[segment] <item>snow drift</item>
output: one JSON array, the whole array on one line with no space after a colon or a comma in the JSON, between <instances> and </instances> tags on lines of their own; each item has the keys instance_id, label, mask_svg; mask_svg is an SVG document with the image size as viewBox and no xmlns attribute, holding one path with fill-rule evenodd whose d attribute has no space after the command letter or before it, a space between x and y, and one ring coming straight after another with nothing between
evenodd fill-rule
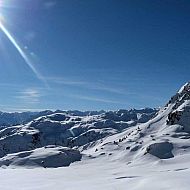
<instances>
[{"instance_id":1,"label":"snow drift","mask_svg":"<svg viewBox=\"0 0 190 190\"><path fill-rule=\"evenodd\" d=\"M5 168L9 166L10 168L21 167L23 166L29 168L39 167L50 168L69 166L72 162L79 161L80 161L82 156L78 150L71 149L66 147L54 146L47 146L45 147L39 148L29 151L25 151L12 154L9 154L2 158L0 158L0 167L4 167Z\"/></svg>"}]
</instances>

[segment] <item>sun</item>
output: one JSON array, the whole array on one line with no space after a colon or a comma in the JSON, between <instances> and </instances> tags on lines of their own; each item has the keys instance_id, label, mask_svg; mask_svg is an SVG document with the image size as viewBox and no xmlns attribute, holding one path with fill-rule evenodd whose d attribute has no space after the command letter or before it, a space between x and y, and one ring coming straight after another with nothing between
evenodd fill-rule
<instances>
[{"instance_id":1,"label":"sun","mask_svg":"<svg viewBox=\"0 0 190 190\"><path fill-rule=\"evenodd\" d=\"M11 0L0 0L0 8L3 8L1 7L5 8L10 2L9 1Z\"/></svg>"}]
</instances>

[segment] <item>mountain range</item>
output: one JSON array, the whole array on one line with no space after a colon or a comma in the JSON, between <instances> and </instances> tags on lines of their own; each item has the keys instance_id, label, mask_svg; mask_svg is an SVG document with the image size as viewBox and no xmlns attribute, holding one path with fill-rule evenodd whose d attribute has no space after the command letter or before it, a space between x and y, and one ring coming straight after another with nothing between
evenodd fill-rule
<instances>
[{"instance_id":1,"label":"mountain range","mask_svg":"<svg viewBox=\"0 0 190 190\"><path fill-rule=\"evenodd\" d=\"M186 190L190 187L188 184L190 152L190 83L186 83L162 108L158 109L150 109L152 108L111 111L96 111L92 112L72 111L63 111L59 110L55 111L31 112L19 113L1 113L0 121L1 125L0 130L0 167L9 169L14 168L31 168L35 171L40 168L58 168L55 170L58 180L63 175L67 180L60 183L70 189L138 189L182 189ZM81 179L80 176L75 176L75 171L86 177ZM52 170L48 170L50 176L54 175ZM29 177L34 176L33 172L28 172ZM62 189L58 184L57 189ZM67 176L63 173L67 171ZM42 176L47 175L42 172ZM151 183L154 179L155 183ZM50 183L49 189L52 187ZM187 185L182 186L182 183ZM88 186L83 185L88 183Z\"/></svg>"}]
</instances>

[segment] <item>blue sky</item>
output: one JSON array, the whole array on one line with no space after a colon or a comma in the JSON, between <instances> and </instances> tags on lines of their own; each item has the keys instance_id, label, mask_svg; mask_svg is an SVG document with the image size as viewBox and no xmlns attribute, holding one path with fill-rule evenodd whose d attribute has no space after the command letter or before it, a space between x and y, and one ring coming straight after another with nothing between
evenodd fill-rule
<instances>
[{"instance_id":1,"label":"blue sky","mask_svg":"<svg viewBox=\"0 0 190 190\"><path fill-rule=\"evenodd\" d=\"M14 39L29 61L29 66L15 47L1 29L0 34L0 110L14 111L44 109L68 109L91 110L129 108L154 107L162 106L185 82L189 81L190 67L190 13L190 0L184 0L80 0L0 0L0 21Z\"/></svg>"}]
</instances>

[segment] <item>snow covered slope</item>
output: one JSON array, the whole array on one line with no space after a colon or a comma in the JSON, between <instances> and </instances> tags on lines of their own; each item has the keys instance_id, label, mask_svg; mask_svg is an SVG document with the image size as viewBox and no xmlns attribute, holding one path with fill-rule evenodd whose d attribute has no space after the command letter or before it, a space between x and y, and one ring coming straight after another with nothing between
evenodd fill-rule
<instances>
[{"instance_id":1,"label":"snow covered slope","mask_svg":"<svg viewBox=\"0 0 190 190\"><path fill-rule=\"evenodd\" d=\"M126 130L106 138L103 141L96 143L96 145L92 147L88 147L83 151L91 157L107 156L108 154L110 160L124 160L130 164L133 162L148 162L152 159L155 160L166 159L170 159L184 155L190 154L190 83L188 83L182 87L177 94L173 96L169 102L157 113L155 117L151 119L147 122L143 124L139 124Z\"/></svg>"}]
</instances>

